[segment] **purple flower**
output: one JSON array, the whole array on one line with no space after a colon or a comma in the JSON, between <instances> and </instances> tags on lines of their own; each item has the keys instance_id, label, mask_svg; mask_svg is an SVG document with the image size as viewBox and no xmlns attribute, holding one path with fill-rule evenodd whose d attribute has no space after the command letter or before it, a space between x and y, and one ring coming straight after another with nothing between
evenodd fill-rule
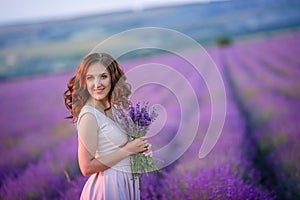
<instances>
[{"instance_id":1,"label":"purple flower","mask_svg":"<svg viewBox=\"0 0 300 200\"><path fill-rule=\"evenodd\" d=\"M139 103L138 102L135 106L131 105L129 107L127 110L128 115L132 120L137 129L142 132L146 132L144 131L147 130L150 125L155 119L158 116L155 110L149 111L148 103L143 103L142 105ZM125 124L123 123L122 123L120 124Z\"/></svg>"},{"instance_id":2,"label":"purple flower","mask_svg":"<svg viewBox=\"0 0 300 200\"><path fill-rule=\"evenodd\" d=\"M131 104L128 109L128 112L131 119L134 120L135 116L135 110L133 106Z\"/></svg>"}]
</instances>

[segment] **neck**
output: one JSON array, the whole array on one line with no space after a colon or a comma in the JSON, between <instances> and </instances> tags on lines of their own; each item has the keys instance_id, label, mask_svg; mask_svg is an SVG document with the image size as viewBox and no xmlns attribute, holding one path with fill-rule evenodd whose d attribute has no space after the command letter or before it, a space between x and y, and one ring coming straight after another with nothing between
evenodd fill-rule
<instances>
[{"instance_id":1,"label":"neck","mask_svg":"<svg viewBox=\"0 0 300 200\"><path fill-rule=\"evenodd\" d=\"M103 101L99 101L92 99L91 99L87 101L87 104L92 106L101 111L104 112L105 110L106 109L110 107L110 104L108 100Z\"/></svg>"}]
</instances>

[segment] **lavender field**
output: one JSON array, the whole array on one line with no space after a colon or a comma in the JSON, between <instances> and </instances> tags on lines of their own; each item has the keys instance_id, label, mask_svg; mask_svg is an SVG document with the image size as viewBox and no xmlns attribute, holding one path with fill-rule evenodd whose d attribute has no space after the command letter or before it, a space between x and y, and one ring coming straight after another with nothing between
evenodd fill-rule
<instances>
[{"instance_id":1,"label":"lavender field","mask_svg":"<svg viewBox=\"0 0 300 200\"><path fill-rule=\"evenodd\" d=\"M208 127L211 113L209 94L202 78L193 72L184 61L170 55L161 55L121 62L125 72L142 63L160 63L171 67L187 77L197 96L201 113L201 118L197 135L192 144L180 158L158 173L152 173L148 176L143 176L141 192L143 199L300 199L300 156L299 152L300 140L300 79L300 32L295 31L282 34L261 37L238 41L226 46L217 46L207 49L221 73L227 93L227 107L226 120L220 138L209 155L202 159L198 158L199 149L203 141L204 133ZM63 95L67 81L73 72L57 75L40 76L11 81L4 81L0 83L1 108L0 119L1 132L0 137L0 199L78 199L82 188L87 178L80 174L77 159L77 138L75 126L65 118L68 114L63 102ZM134 96L134 100L146 100L153 104L159 103L164 106L168 116L165 125L158 134L150 138L154 151L167 144L175 135L180 121L179 106L166 89L155 84L139 89ZM185 122L192 122L195 117L191 115ZM182 93L178 82L172 79ZM173 147L175 152L179 145Z\"/></svg>"}]
</instances>

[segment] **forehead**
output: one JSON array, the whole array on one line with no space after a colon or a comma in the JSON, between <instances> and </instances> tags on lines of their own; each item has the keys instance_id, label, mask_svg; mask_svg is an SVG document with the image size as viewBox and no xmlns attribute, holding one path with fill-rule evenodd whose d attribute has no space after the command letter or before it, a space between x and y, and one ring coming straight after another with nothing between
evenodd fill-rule
<instances>
[{"instance_id":1,"label":"forehead","mask_svg":"<svg viewBox=\"0 0 300 200\"><path fill-rule=\"evenodd\" d=\"M96 62L92 64L88 67L87 74L96 75L106 73L108 73L107 69L104 65L99 62Z\"/></svg>"}]
</instances>

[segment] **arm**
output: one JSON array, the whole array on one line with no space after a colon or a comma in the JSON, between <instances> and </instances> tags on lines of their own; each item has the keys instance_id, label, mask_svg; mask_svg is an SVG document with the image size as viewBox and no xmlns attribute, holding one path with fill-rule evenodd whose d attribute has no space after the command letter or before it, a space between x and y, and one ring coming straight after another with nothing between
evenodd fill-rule
<instances>
[{"instance_id":1,"label":"arm","mask_svg":"<svg viewBox=\"0 0 300 200\"><path fill-rule=\"evenodd\" d=\"M141 152L145 152L145 146L149 146L145 138L140 138L129 142L124 146L113 152L107 155L104 155L97 159L94 156L96 151L97 145L97 139L98 129L97 122L94 116L89 113L87 113L82 116L78 125L78 131L79 135L78 142L78 154L79 166L81 171L84 176L88 176L98 172L103 171L114 165L125 158L133 154Z\"/></svg>"}]
</instances>

